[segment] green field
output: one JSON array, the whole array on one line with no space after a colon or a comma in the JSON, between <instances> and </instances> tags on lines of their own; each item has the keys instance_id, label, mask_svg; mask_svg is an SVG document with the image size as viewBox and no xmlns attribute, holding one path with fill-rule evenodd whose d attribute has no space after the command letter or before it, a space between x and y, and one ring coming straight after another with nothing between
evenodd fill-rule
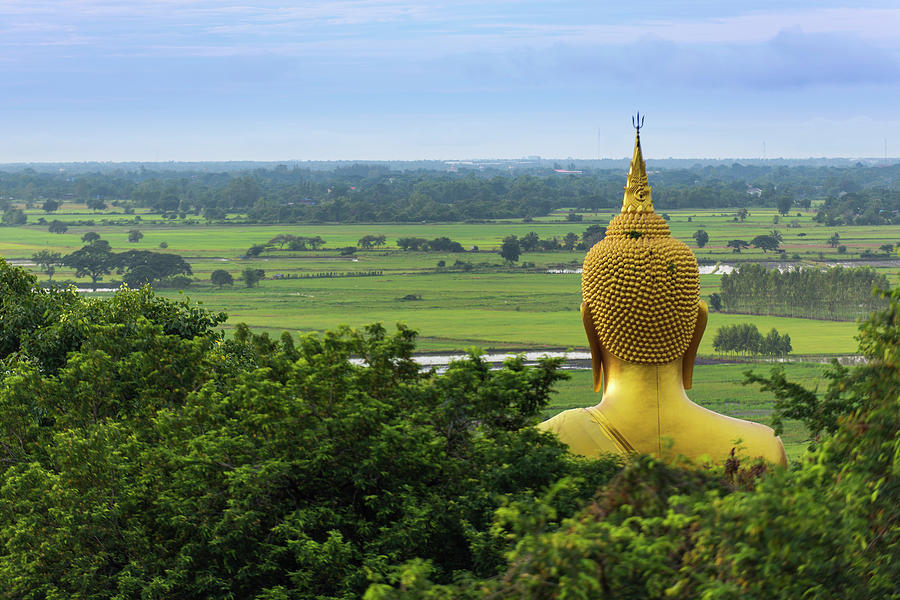
<instances>
[{"instance_id":1,"label":"green field","mask_svg":"<svg viewBox=\"0 0 900 600\"><path fill-rule=\"evenodd\" d=\"M185 291L157 290L166 297L189 297L211 309L228 312L227 332L243 321L259 332L313 332L345 325L359 327L372 322L405 323L420 332L419 352L457 351L474 346L486 350L551 349L588 349L579 314L580 274L547 272L551 269L579 269L582 251L524 252L516 266L506 265L497 251L504 237L533 231L543 238L581 232L591 224L607 225L612 212L582 213L583 222L569 222L565 210L527 223L520 220L467 223L264 225L182 223L137 210L140 222L122 212L97 214L76 205L53 215L28 210L30 224L42 217L70 222L93 219L95 226L71 225L65 234L50 234L44 224L0 228L0 256L28 266L31 255L44 249L66 254L82 247L81 235L94 230L117 251L140 249L180 254L192 265L194 283ZM668 211L672 233L690 245L702 264L732 265L742 261L777 260L776 256L752 249L737 254L725 245L732 239L750 239L778 227L790 264L871 264L898 285L898 257L879 254L874 262L854 263L866 249L875 253L882 244L900 240L900 226L864 227L825 227L813 221L813 211L782 218L774 225L775 210L752 210L745 222L735 222L735 212L716 210ZM794 355L839 355L856 353L857 323L718 313L712 312L699 354L713 356L712 341L717 327L750 321L764 333L773 327L791 336ZM774 399L754 386L741 386L747 365L739 364L697 365L690 397L701 405L730 416L768 422ZM548 415L564 409L598 403L600 397L591 392L590 371L571 371L572 378L558 385ZM242 258L249 246L264 243L280 234L325 238L326 247L317 251L269 251L254 259ZM399 237L437 238L443 235L461 243L467 253L404 252L395 245ZM792 363L784 365L790 378L813 388L821 382L823 364ZM783 437L789 458L796 459L806 450L806 432L798 422L787 422ZM354 245L365 235L385 235L387 246L342 257L335 249ZM265 270L266 277L257 288L245 288L237 278L246 267ZM218 289L209 282L213 270L226 269L235 279L235 286ZM718 290L721 274L701 275L701 295L706 298ZM691 234L702 228L711 236L706 248L697 249ZM54 277L87 286L88 279L75 280L72 272L61 266ZM848 250L842 255L826 242L836 232ZM137 228L145 235L138 244L128 243L128 230ZM374 271L378 276L334 277ZM767 372L765 365L754 365L755 370Z\"/></svg>"},{"instance_id":2,"label":"green field","mask_svg":"<svg viewBox=\"0 0 900 600\"><path fill-rule=\"evenodd\" d=\"M721 414L767 424L773 409L774 396L760 391L758 385L742 385L745 371L752 370L761 375L768 375L770 369L764 365L720 364L712 365L695 365L692 389L687 394L694 402ZM549 417L563 410L597 404L602 398L601 394L592 392L592 375L590 371L569 371L570 380L557 383L551 405L545 412L545 417ZM793 363L784 365L787 378L810 389L824 390L827 382L823 376L825 364ZM808 447L807 432L800 422L786 421L782 438L789 461L799 459Z\"/></svg>"},{"instance_id":3,"label":"green field","mask_svg":"<svg viewBox=\"0 0 900 600\"><path fill-rule=\"evenodd\" d=\"M580 275L547 273L548 268L579 268L584 252L568 251L523 253L516 267L507 266L496 251L505 236L535 232L542 238L579 233L592 223L607 224L612 212L583 213L583 222L567 222L565 210L528 223L518 220L470 223L259 225L184 223L137 210L137 215L109 212L96 214L79 205L68 205L50 216L34 209L28 211L29 225L0 228L0 256L27 265L33 253L45 249L65 254L82 247L81 235L95 230L117 251L140 249L180 254L192 265L194 282L184 293L209 308L230 313L229 328L242 321L262 331L318 331L343 324L359 326L375 321L404 322L419 331L421 351L457 350L474 345L485 349L534 348L585 348L585 340L577 310L580 303ZM726 247L728 239L748 239L773 229L774 210L752 210L745 222L735 222L735 212L716 210L669 211L672 233L692 246L701 262L731 264L737 261L775 259L755 249L736 254ZM828 228L814 222L808 210L799 216L781 217L777 226L792 263L818 264L820 252L825 263L842 262L900 238L900 226ZM791 335L795 354L845 354L855 352L855 323L712 313L700 354L711 354L714 331L721 325L752 321L764 332L774 327ZM305 252L270 251L255 259L241 258L250 246L264 243L282 233L326 239L325 249ZM462 253L404 252L395 246L399 237L435 238L443 235L459 242L469 251ZM267 277L258 288L247 289L237 280L233 288L217 289L208 282L213 270L226 269L236 280L247 266L265 270ZM354 245L364 235L386 235L386 248L357 252L355 257L343 257L334 249ZM46 225L33 224L40 218L71 222L93 219L95 226L72 225L65 234L50 234ZM896 261L881 253L875 267L898 284ZM720 275L702 275L701 294L705 297L718 290ZM380 270L377 277L288 278L308 275L357 273ZM690 235L701 227L711 236L707 247L697 249ZM825 242L836 231L848 252L842 256ZM76 280L70 270L60 267L54 277L86 286L88 279ZM139 229L145 237L138 243L127 242L128 230ZM452 267L458 260L471 264L470 272ZM177 296L180 292L159 290L162 295ZM794 221L801 227L786 227Z\"/></svg>"}]
</instances>

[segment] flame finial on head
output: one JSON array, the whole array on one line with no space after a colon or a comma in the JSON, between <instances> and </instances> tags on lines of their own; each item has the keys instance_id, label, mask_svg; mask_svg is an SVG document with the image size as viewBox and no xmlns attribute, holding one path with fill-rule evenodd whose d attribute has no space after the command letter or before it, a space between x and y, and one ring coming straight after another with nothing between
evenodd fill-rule
<instances>
[{"instance_id":1,"label":"flame finial on head","mask_svg":"<svg viewBox=\"0 0 900 600\"><path fill-rule=\"evenodd\" d=\"M636 131L635 145L624 194L622 212L653 212L653 208L651 196L651 188L648 181L645 162L642 156L639 133L645 119L638 112L636 117L631 117Z\"/></svg>"},{"instance_id":2,"label":"flame finial on head","mask_svg":"<svg viewBox=\"0 0 900 600\"><path fill-rule=\"evenodd\" d=\"M593 326L600 342L611 354L628 362L662 364L683 355L691 341L699 310L699 273L696 259L690 249L681 241L671 237L667 222L653 210L645 165L642 157L638 130L621 213L611 220L604 239L594 245L585 257L582 276L583 302L589 307ZM639 116L633 121L636 130L643 126L643 119Z\"/></svg>"}]
</instances>

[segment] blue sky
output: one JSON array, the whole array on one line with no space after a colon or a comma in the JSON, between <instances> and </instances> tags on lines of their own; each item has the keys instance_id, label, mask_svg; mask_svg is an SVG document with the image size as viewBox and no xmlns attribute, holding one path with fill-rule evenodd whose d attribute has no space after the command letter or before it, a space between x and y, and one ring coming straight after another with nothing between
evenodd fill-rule
<instances>
[{"instance_id":1,"label":"blue sky","mask_svg":"<svg viewBox=\"0 0 900 600\"><path fill-rule=\"evenodd\" d=\"M648 115L643 137L646 157L757 158L790 157L830 156L875 157L900 155L900 7L897 2L764 1L724 2L677 0L662 2L351 0L301 2L178 0L0 0L0 162L85 161L411 159L511 158L525 156L592 158L629 156L632 139L630 116L636 109Z\"/></svg>"}]
</instances>

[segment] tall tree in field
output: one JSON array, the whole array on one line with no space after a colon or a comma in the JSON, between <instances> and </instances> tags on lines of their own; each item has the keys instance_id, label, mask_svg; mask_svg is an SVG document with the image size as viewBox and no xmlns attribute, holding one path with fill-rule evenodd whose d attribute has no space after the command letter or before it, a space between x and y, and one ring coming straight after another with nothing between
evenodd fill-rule
<instances>
[{"instance_id":1,"label":"tall tree in field","mask_svg":"<svg viewBox=\"0 0 900 600\"><path fill-rule=\"evenodd\" d=\"M698 248L703 248L707 243L709 239L709 235L705 230L699 229L691 236L695 239Z\"/></svg>"},{"instance_id":2,"label":"tall tree in field","mask_svg":"<svg viewBox=\"0 0 900 600\"><path fill-rule=\"evenodd\" d=\"M530 252L535 250L538 246L539 240L539 235L535 232L531 231L526 234L520 238L519 242L521 251L526 252Z\"/></svg>"},{"instance_id":3,"label":"tall tree in field","mask_svg":"<svg viewBox=\"0 0 900 600\"><path fill-rule=\"evenodd\" d=\"M727 247L732 248L733 253L741 253L741 250L750 247L750 243L744 240L736 239L735 240L731 240L727 243Z\"/></svg>"},{"instance_id":4,"label":"tall tree in field","mask_svg":"<svg viewBox=\"0 0 900 600\"><path fill-rule=\"evenodd\" d=\"M134 288L144 284L157 282L180 275L192 275L192 270L189 264L180 256L173 254L166 254L143 250L130 250L113 256L113 261L116 269L125 270L123 281Z\"/></svg>"},{"instance_id":5,"label":"tall tree in field","mask_svg":"<svg viewBox=\"0 0 900 600\"><path fill-rule=\"evenodd\" d=\"M521 251L518 238L514 235L510 235L503 239L500 252L502 258L511 264L518 261Z\"/></svg>"},{"instance_id":6,"label":"tall tree in field","mask_svg":"<svg viewBox=\"0 0 900 600\"><path fill-rule=\"evenodd\" d=\"M776 201L776 207L778 211L782 216L786 216L790 210L793 204L794 200L793 195L789 192L785 191L779 195Z\"/></svg>"},{"instance_id":7,"label":"tall tree in field","mask_svg":"<svg viewBox=\"0 0 900 600\"><path fill-rule=\"evenodd\" d=\"M264 270L247 267L242 272L242 279L247 288L251 288L259 285L259 283L265 276Z\"/></svg>"},{"instance_id":8,"label":"tall tree in field","mask_svg":"<svg viewBox=\"0 0 900 600\"><path fill-rule=\"evenodd\" d=\"M761 235L756 237L749 243L753 246L760 249L765 253L768 251L778 251L779 247L779 243L777 239L771 235Z\"/></svg>"},{"instance_id":9,"label":"tall tree in field","mask_svg":"<svg viewBox=\"0 0 900 600\"><path fill-rule=\"evenodd\" d=\"M103 275L108 274L116 267L114 256L108 243L104 240L95 240L95 241L70 254L63 257L63 264L75 270L76 277L90 276L94 288Z\"/></svg>"},{"instance_id":10,"label":"tall tree in field","mask_svg":"<svg viewBox=\"0 0 900 600\"><path fill-rule=\"evenodd\" d=\"M219 269L212 272L211 277L211 281L215 286L216 284L220 290L224 285L232 286L234 281L232 275L227 271Z\"/></svg>"},{"instance_id":11,"label":"tall tree in field","mask_svg":"<svg viewBox=\"0 0 900 600\"><path fill-rule=\"evenodd\" d=\"M140 230L134 229L128 232L128 241L131 243L136 243L140 241L144 236Z\"/></svg>"},{"instance_id":12,"label":"tall tree in field","mask_svg":"<svg viewBox=\"0 0 900 600\"><path fill-rule=\"evenodd\" d=\"M53 220L48 227L48 231L52 233L61 234L65 233L68 229L68 225L64 222L59 220Z\"/></svg>"},{"instance_id":13,"label":"tall tree in field","mask_svg":"<svg viewBox=\"0 0 900 600\"><path fill-rule=\"evenodd\" d=\"M98 198L91 198L86 201L87 208L96 212L102 211L106 209L107 205L102 199Z\"/></svg>"}]
</instances>

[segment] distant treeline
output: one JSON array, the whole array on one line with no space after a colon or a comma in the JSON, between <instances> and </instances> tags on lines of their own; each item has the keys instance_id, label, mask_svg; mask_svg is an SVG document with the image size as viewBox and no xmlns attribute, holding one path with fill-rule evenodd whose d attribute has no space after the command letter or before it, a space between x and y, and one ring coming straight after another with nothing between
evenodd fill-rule
<instances>
[{"instance_id":1,"label":"distant treeline","mask_svg":"<svg viewBox=\"0 0 900 600\"><path fill-rule=\"evenodd\" d=\"M433 170L394 170L385 165L357 164L328 171L283 167L214 173L200 170L170 171L141 169L74 175L64 172L37 172L30 169L0 173L0 211L7 211L11 202L26 202L52 212L61 201L86 202L91 210L102 211L110 202L131 209L142 206L176 219L199 214L210 220L220 220L230 213L247 214L247 220L260 223L418 221L453 221L544 216L556 209L610 210L620 206L625 170L585 168L582 175L561 175L548 167L517 167L515 171L492 169L445 172ZM704 208L777 207L785 212L798 208L808 208L813 200L826 201L823 219L851 223L892 222L900 212L898 193L900 167L764 166L735 164L729 165L697 165L693 168L655 170L651 177L655 204L659 209Z\"/></svg>"},{"instance_id":2,"label":"distant treeline","mask_svg":"<svg viewBox=\"0 0 900 600\"><path fill-rule=\"evenodd\" d=\"M737 271L722 276L720 294L723 307L726 312L842 320L852 320L884 307L884 300L873 295L873 289L888 289L888 279L869 267L847 268L835 267L824 270L812 269L803 269L781 272L777 269L769 270L757 263L741 266Z\"/></svg>"}]
</instances>

